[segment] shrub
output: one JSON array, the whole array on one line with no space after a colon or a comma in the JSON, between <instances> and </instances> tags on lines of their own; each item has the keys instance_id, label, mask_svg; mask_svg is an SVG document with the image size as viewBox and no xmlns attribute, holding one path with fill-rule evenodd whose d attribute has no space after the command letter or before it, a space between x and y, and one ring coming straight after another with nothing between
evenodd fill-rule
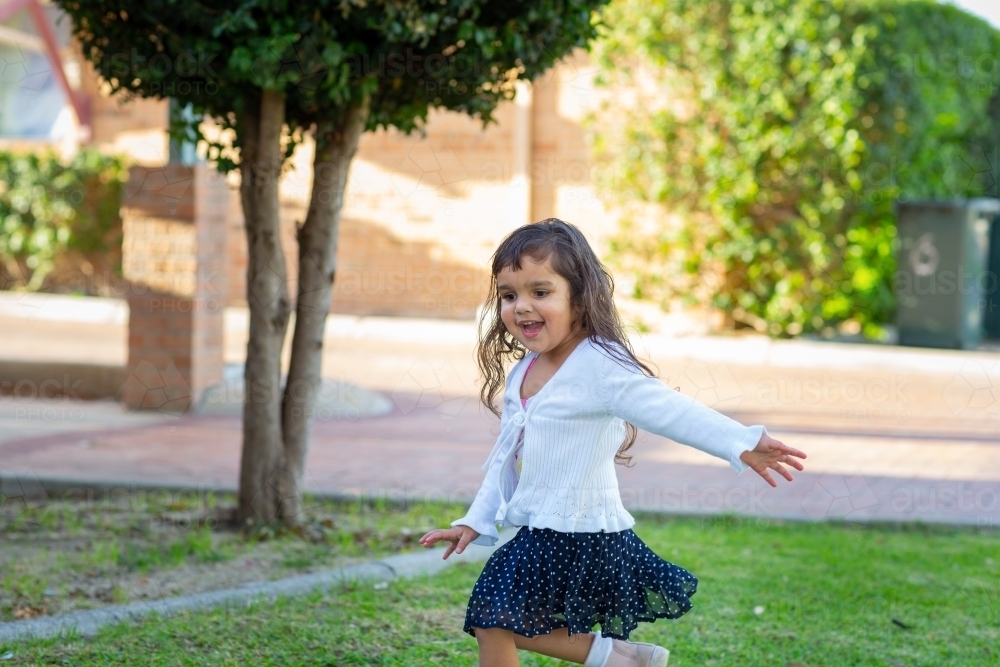
<instances>
[{"instance_id":1,"label":"shrub","mask_svg":"<svg viewBox=\"0 0 1000 667\"><path fill-rule=\"evenodd\" d=\"M67 164L51 153L40 155L25 153L0 152L0 288L34 291L41 289L59 254L68 251L90 254L113 250L121 244L120 209L123 185L128 175L124 161L121 157L107 156L90 149L80 150Z\"/></svg>"},{"instance_id":2,"label":"shrub","mask_svg":"<svg viewBox=\"0 0 1000 667\"><path fill-rule=\"evenodd\" d=\"M617 0L606 13L607 27L595 50L600 69L598 85L657 91L630 104L625 95L611 95L603 110L591 116L593 144L598 160L613 165L614 186L634 199L664 206L651 233L640 230L635 214L625 218L619 234L611 240L611 264L635 274L635 297L655 299L665 306L677 299L720 307L731 324L785 336L840 326L879 339L896 313L891 281L895 270L893 201L901 199L995 195L998 35L986 22L951 6L924 0L833 1L823 0L693 0Z\"/></svg>"}]
</instances>

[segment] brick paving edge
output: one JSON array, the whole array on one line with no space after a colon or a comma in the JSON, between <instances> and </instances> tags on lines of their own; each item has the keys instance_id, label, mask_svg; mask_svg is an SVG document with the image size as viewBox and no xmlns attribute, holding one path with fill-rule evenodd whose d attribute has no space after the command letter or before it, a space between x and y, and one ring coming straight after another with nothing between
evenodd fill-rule
<instances>
[{"instance_id":1,"label":"brick paving edge","mask_svg":"<svg viewBox=\"0 0 1000 667\"><path fill-rule=\"evenodd\" d=\"M68 497L75 500L98 501L108 496L139 492L151 492L213 494L235 494L239 492L236 486L213 484L174 482L126 481L64 478L56 477L40 477L32 473L21 473L2 471L0 475L0 493L9 501L16 498L36 499L41 498L59 498ZM307 491L306 495L317 500L336 501L355 501L376 497L363 494ZM390 496L381 499L390 504L405 504L418 499L414 498L401 499Z\"/></svg>"},{"instance_id":2,"label":"brick paving edge","mask_svg":"<svg viewBox=\"0 0 1000 667\"><path fill-rule=\"evenodd\" d=\"M154 612L165 618L183 611L204 610L224 606L239 609L263 598L272 601L280 596L290 597L327 589L347 581L389 580L437 573L459 562L483 562L499 547L514 536L516 531L508 528L500 531L500 540L492 547L475 546L460 554L452 554L447 561L442 559L445 547L409 554L400 554L363 563L272 581L259 582L228 589L217 590L151 601L74 612L48 617L4 623L0 623L0 645L7 641L6 650L12 649L10 642L33 638L46 638L74 633L84 636L92 636L105 626L138 620Z\"/></svg>"}]
</instances>

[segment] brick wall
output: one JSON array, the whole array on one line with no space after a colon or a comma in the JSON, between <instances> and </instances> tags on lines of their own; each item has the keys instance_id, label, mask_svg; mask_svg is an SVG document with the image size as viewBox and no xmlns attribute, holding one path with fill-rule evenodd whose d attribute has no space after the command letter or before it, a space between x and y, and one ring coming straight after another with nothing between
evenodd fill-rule
<instances>
[{"instance_id":1,"label":"brick wall","mask_svg":"<svg viewBox=\"0 0 1000 667\"><path fill-rule=\"evenodd\" d=\"M421 315L468 318L485 298L488 259L502 238L519 224L556 216L579 226L601 256L621 216L620 194L598 183L587 146L583 116L600 104L603 94L592 85L595 68L581 50L566 58L532 86L528 132L529 209L523 208L525 193L515 185L520 118L513 103L501 104L495 115L497 122L484 129L480 121L457 113L431 111L424 136L383 130L363 135L352 168L344 207L332 309L334 313ZM94 92L94 142L108 150L124 150L143 164L161 164L166 158L166 103L138 99L125 104ZM283 241L290 269L289 291L294 295L297 255L294 226L304 218L311 184L312 145L307 139L293 157L294 169L286 171L281 180ZM246 248L238 191L229 190L229 213L225 220L225 290L219 298L225 305L245 305ZM171 271L166 260L160 262L161 271ZM234 175L229 178L231 187L239 180Z\"/></svg>"},{"instance_id":2,"label":"brick wall","mask_svg":"<svg viewBox=\"0 0 1000 667\"><path fill-rule=\"evenodd\" d=\"M190 167L170 165L158 168L132 167L123 205L123 270L127 283L127 298L130 308L128 377L119 396L130 407L181 413L199 400L207 386L222 379L223 349L223 305L227 294L225 262L227 246L226 223L230 194L223 178L205 165Z\"/></svg>"},{"instance_id":3,"label":"brick wall","mask_svg":"<svg viewBox=\"0 0 1000 667\"><path fill-rule=\"evenodd\" d=\"M436 244L419 241L406 241L380 225L350 217L341 220L338 253L338 263L330 312L361 315L391 315L454 318L472 318L486 290L488 277L482 268L447 257ZM247 257L245 236L238 192L232 189L230 197L230 214L226 223L228 240L227 282L228 286L226 305L245 306ZM289 273L289 291L294 299L298 258L294 229L305 217L305 207L286 200L281 209L282 241Z\"/></svg>"}]
</instances>

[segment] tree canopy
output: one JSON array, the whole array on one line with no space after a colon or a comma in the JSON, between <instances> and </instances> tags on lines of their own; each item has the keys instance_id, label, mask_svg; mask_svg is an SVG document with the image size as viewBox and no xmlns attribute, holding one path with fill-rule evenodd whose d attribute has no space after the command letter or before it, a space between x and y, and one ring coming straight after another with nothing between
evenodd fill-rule
<instances>
[{"instance_id":1,"label":"tree canopy","mask_svg":"<svg viewBox=\"0 0 1000 667\"><path fill-rule=\"evenodd\" d=\"M490 122L497 103L513 97L515 79L534 79L575 47L585 47L595 34L595 9L604 2L583 0L491 2L485 0L389 1L349 0L306 2L252 0L238 3L211 0L195 3L173 0L107 2L103 0L61 0L60 5L74 18L74 32L89 59L114 90L147 97L173 97L193 107L195 114L216 118L229 127L236 127L236 116L264 90L281 92L286 98L285 120L293 136L317 124L337 125L351 108L370 98L365 130L392 126L408 133L419 127L432 107L465 112ZM236 165L214 145L221 169L232 169ZM175 117L174 133L196 133Z\"/></svg>"}]
</instances>

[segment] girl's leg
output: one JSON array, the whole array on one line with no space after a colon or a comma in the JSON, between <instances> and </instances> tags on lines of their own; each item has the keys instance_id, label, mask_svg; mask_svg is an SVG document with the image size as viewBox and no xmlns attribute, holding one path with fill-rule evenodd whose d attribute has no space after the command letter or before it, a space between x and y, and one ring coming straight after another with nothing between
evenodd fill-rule
<instances>
[{"instance_id":1,"label":"girl's leg","mask_svg":"<svg viewBox=\"0 0 1000 667\"><path fill-rule=\"evenodd\" d=\"M486 628L474 627L475 634L479 647L479 667L519 667L520 664L513 632L503 628Z\"/></svg>"},{"instance_id":2,"label":"girl's leg","mask_svg":"<svg viewBox=\"0 0 1000 667\"><path fill-rule=\"evenodd\" d=\"M479 645L480 667L518 667L520 663L517 654L517 649L523 649L564 660L581 664L586 660L595 635L592 633L569 636L566 628L555 629L552 633L528 638L502 628L483 628L475 627L476 638Z\"/></svg>"},{"instance_id":3,"label":"girl's leg","mask_svg":"<svg viewBox=\"0 0 1000 667\"><path fill-rule=\"evenodd\" d=\"M513 638L517 649L523 649L564 660L581 664L585 662L595 637L594 633L568 635L568 628L559 628L548 634L535 636L530 638L515 634Z\"/></svg>"}]
</instances>

